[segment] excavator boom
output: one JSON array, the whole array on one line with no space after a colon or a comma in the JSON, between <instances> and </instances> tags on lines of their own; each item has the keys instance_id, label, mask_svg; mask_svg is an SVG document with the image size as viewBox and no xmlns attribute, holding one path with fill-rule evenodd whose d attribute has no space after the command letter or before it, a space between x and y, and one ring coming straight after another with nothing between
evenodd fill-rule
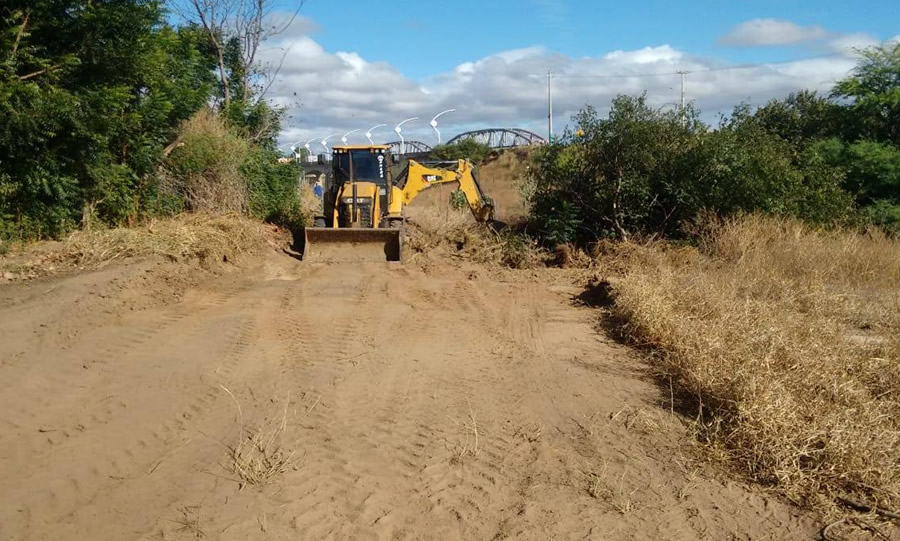
<instances>
[{"instance_id":1,"label":"excavator boom","mask_svg":"<svg viewBox=\"0 0 900 541\"><path fill-rule=\"evenodd\" d=\"M465 159L452 161L420 163L414 160L410 160L407 168L398 178L397 186L401 189L401 198L403 206L409 205L420 193L432 187L443 184L458 183L458 189L462 192L471 211L478 222L492 221L494 208L493 203L483 192L478 182L473 164ZM394 212L396 208L389 209Z\"/></svg>"}]
</instances>

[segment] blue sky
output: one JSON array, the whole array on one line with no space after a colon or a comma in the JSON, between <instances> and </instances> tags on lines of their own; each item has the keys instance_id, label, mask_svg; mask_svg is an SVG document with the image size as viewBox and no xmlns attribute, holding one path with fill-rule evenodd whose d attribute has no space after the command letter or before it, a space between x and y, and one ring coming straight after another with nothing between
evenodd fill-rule
<instances>
[{"instance_id":1,"label":"blue sky","mask_svg":"<svg viewBox=\"0 0 900 541\"><path fill-rule=\"evenodd\" d=\"M424 78L452 68L458 64L507 50L539 45L569 56L589 56L664 44L695 54L739 62L777 61L816 54L815 47L802 44L784 47L728 47L717 41L733 27L748 20L767 18L788 20L802 26L818 25L831 32L848 34L864 32L883 40L900 33L900 1L770 0L717 1L704 0L662 1L658 0L603 2L592 0L470 0L434 1L394 0L376 4L363 1L343 1L309 0L303 13L321 25L315 37L326 49L358 51L370 60L386 60L412 78Z\"/></svg>"},{"instance_id":2,"label":"blue sky","mask_svg":"<svg viewBox=\"0 0 900 541\"><path fill-rule=\"evenodd\" d=\"M743 101L755 105L803 88L826 91L856 63L852 47L876 45L900 36L900 1L760 0L717 2L706 0L615 2L579 0L449 0L437 2L394 0L387 2L307 0L300 19L289 32L274 39L271 45L288 53L270 97L291 110L283 140L305 138L398 121L413 115L425 118L407 127L411 136L436 137L425 122L435 113L451 106L458 112L443 118L448 132L478 127L505 126L542 130L546 123L546 87L538 75L552 69L561 76L553 82L557 97L557 126L564 127L573 112L588 103L603 109L616 93L647 93L650 102L662 107L679 100L678 77L648 75L688 70L686 94L710 119ZM749 64L755 67L721 70Z\"/></svg>"}]
</instances>

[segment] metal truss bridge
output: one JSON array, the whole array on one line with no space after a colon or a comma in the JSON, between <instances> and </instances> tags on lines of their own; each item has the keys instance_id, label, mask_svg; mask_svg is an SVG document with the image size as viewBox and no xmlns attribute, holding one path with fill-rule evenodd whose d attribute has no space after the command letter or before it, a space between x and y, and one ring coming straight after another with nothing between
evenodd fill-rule
<instances>
[{"instance_id":1,"label":"metal truss bridge","mask_svg":"<svg viewBox=\"0 0 900 541\"><path fill-rule=\"evenodd\" d=\"M455 144L465 140L474 140L479 143L483 144L495 149L501 149L540 144L545 144L546 140L542 137L534 133L527 130L515 128L493 128L467 132L460 134L448 141L448 145Z\"/></svg>"},{"instance_id":2,"label":"metal truss bridge","mask_svg":"<svg viewBox=\"0 0 900 541\"><path fill-rule=\"evenodd\" d=\"M421 154L429 153L433 148L428 144L418 141L408 140L403 142L402 147L400 141L385 143L390 146L390 151L392 155L398 155Z\"/></svg>"},{"instance_id":3,"label":"metal truss bridge","mask_svg":"<svg viewBox=\"0 0 900 541\"><path fill-rule=\"evenodd\" d=\"M449 140L446 144L451 145L467 140L473 140L494 149L503 149L540 144L545 144L546 140L542 137L527 130L515 128L491 128L462 133ZM407 155L426 154L434 149L429 145L421 141L407 140L402 143L398 141L387 143L391 148L391 153L395 155Z\"/></svg>"}]
</instances>

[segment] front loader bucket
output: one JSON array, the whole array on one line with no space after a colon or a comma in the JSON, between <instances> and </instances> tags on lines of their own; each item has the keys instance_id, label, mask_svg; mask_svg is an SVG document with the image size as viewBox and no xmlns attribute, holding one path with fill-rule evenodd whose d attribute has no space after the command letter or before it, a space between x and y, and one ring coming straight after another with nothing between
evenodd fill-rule
<instances>
[{"instance_id":1,"label":"front loader bucket","mask_svg":"<svg viewBox=\"0 0 900 541\"><path fill-rule=\"evenodd\" d=\"M402 249L402 231L398 229L345 228L341 229L329 228L306 228L304 232L304 239L303 260L315 262L350 262L373 261L400 261Z\"/></svg>"}]
</instances>

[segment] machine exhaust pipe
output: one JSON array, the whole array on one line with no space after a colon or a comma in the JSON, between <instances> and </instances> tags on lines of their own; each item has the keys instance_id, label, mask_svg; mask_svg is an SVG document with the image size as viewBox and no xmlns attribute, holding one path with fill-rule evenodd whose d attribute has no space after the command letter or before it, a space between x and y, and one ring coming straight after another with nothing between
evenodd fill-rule
<instances>
[{"instance_id":1,"label":"machine exhaust pipe","mask_svg":"<svg viewBox=\"0 0 900 541\"><path fill-rule=\"evenodd\" d=\"M352 195L351 218L351 227L357 226L357 228L359 224L358 205L358 191L357 184L354 182L352 185Z\"/></svg>"}]
</instances>

